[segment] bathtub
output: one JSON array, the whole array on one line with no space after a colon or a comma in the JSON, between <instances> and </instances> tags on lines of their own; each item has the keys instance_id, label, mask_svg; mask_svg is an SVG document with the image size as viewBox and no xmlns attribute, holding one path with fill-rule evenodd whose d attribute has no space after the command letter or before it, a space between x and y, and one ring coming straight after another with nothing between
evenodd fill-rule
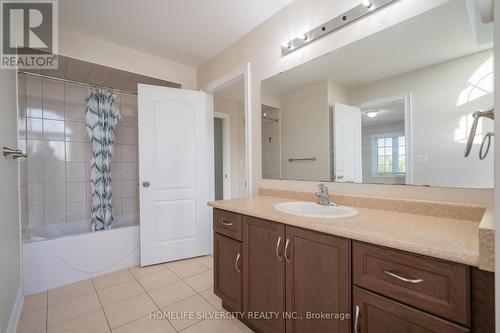
<instances>
[{"instance_id":1,"label":"bathtub","mask_svg":"<svg viewBox=\"0 0 500 333\"><path fill-rule=\"evenodd\" d=\"M32 228L27 235L23 244L23 284L24 294L28 295L93 277L128 267L139 265L139 219L138 215L119 216L115 219L113 228L105 231L91 232L89 221L50 225Z\"/></svg>"}]
</instances>

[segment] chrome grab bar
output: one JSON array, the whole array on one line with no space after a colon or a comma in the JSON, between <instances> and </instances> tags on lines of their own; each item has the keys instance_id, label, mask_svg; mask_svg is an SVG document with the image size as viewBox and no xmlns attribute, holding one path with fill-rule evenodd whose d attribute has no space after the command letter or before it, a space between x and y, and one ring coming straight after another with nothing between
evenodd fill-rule
<instances>
[{"instance_id":1,"label":"chrome grab bar","mask_svg":"<svg viewBox=\"0 0 500 333\"><path fill-rule=\"evenodd\" d=\"M478 122L481 117L485 117L487 118L494 119L494 108L484 111L478 111L474 112L472 116L474 118L469 135L467 139L466 147L464 157L468 157L471 151L474 140L476 133Z\"/></svg>"},{"instance_id":2,"label":"chrome grab bar","mask_svg":"<svg viewBox=\"0 0 500 333\"><path fill-rule=\"evenodd\" d=\"M413 279L401 276L401 275L395 273L388 270L385 270L384 273L392 277L402 281L415 284L421 283L425 280L421 278Z\"/></svg>"},{"instance_id":3,"label":"chrome grab bar","mask_svg":"<svg viewBox=\"0 0 500 333\"><path fill-rule=\"evenodd\" d=\"M21 158L25 158L29 155L23 153L22 150L18 149L12 149L4 146L3 149L3 156L6 157L12 156L13 158L14 159Z\"/></svg>"},{"instance_id":4,"label":"chrome grab bar","mask_svg":"<svg viewBox=\"0 0 500 333\"><path fill-rule=\"evenodd\" d=\"M302 161L313 161L313 162L317 160L317 158L316 157L313 157L309 158L289 158L288 160L289 162Z\"/></svg>"}]
</instances>

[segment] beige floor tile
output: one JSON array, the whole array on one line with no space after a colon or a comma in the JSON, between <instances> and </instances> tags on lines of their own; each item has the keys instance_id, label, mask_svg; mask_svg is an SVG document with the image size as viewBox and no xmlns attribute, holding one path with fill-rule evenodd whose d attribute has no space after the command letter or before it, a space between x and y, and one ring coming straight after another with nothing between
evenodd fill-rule
<instances>
[{"instance_id":1,"label":"beige floor tile","mask_svg":"<svg viewBox=\"0 0 500 333\"><path fill-rule=\"evenodd\" d=\"M102 309L87 314L70 320L49 328L47 332L50 333L90 333L88 332L97 333L104 333L110 331L106 318Z\"/></svg>"},{"instance_id":2,"label":"beige floor tile","mask_svg":"<svg viewBox=\"0 0 500 333\"><path fill-rule=\"evenodd\" d=\"M42 292L40 293L39 293L27 296L24 299L22 313L25 313L45 308L47 307L47 292Z\"/></svg>"},{"instance_id":3,"label":"beige floor tile","mask_svg":"<svg viewBox=\"0 0 500 333\"><path fill-rule=\"evenodd\" d=\"M94 292L81 296L77 297L67 301L57 303L48 307L48 327L54 326L97 310L101 308L96 292Z\"/></svg>"},{"instance_id":4,"label":"beige floor tile","mask_svg":"<svg viewBox=\"0 0 500 333\"><path fill-rule=\"evenodd\" d=\"M115 329L113 329L113 333L167 333L175 333L176 331L167 319L151 319L148 315L144 317L119 327Z\"/></svg>"},{"instance_id":5,"label":"beige floor tile","mask_svg":"<svg viewBox=\"0 0 500 333\"><path fill-rule=\"evenodd\" d=\"M148 266L144 267L136 266L129 268L129 269L133 275L137 278L139 278L152 273L158 272L166 268L163 264L159 264L157 265Z\"/></svg>"},{"instance_id":6,"label":"beige floor tile","mask_svg":"<svg viewBox=\"0 0 500 333\"><path fill-rule=\"evenodd\" d=\"M138 282L134 279L127 282L104 289L98 291L99 298L103 306L108 306L129 298L140 295L145 294L144 290Z\"/></svg>"},{"instance_id":7,"label":"beige floor tile","mask_svg":"<svg viewBox=\"0 0 500 333\"><path fill-rule=\"evenodd\" d=\"M163 311L174 313L174 317L169 319L172 325L179 331L180 331L204 319L197 314L201 313L206 312L212 313L217 311L214 307L209 304L206 300L199 295L195 295L193 296L163 309ZM191 314L188 316L184 315L187 313ZM175 318L177 317L183 317L181 318Z\"/></svg>"},{"instance_id":8,"label":"beige floor tile","mask_svg":"<svg viewBox=\"0 0 500 333\"><path fill-rule=\"evenodd\" d=\"M93 279L95 287L98 290L110 287L119 284L135 279L134 278L131 272L127 269L120 270L97 277Z\"/></svg>"},{"instance_id":9,"label":"beige floor tile","mask_svg":"<svg viewBox=\"0 0 500 333\"><path fill-rule=\"evenodd\" d=\"M212 305L218 310L223 310L222 305L222 300L218 296L214 294L213 289L214 288L211 288L199 293L204 298Z\"/></svg>"},{"instance_id":10,"label":"beige floor tile","mask_svg":"<svg viewBox=\"0 0 500 333\"><path fill-rule=\"evenodd\" d=\"M213 256L209 255L207 256L205 256L197 258L198 262L199 262L203 265L210 269L213 269Z\"/></svg>"},{"instance_id":11,"label":"beige floor tile","mask_svg":"<svg viewBox=\"0 0 500 333\"><path fill-rule=\"evenodd\" d=\"M189 327L181 332L190 333L234 333L241 332L239 328L233 324L231 320L225 319L219 319L215 320L211 319L206 319L199 322L194 325Z\"/></svg>"},{"instance_id":12,"label":"beige floor tile","mask_svg":"<svg viewBox=\"0 0 500 333\"><path fill-rule=\"evenodd\" d=\"M176 275L169 270L165 269L158 272L147 275L138 279L142 286L148 291L150 291L170 283L175 282L180 280Z\"/></svg>"},{"instance_id":13,"label":"beige floor tile","mask_svg":"<svg viewBox=\"0 0 500 333\"><path fill-rule=\"evenodd\" d=\"M153 302L148 295L144 294L145 295L136 296L110 306L105 306L104 310L109 322L112 329L116 328L122 325L147 315L151 312L157 310L156 306Z\"/></svg>"},{"instance_id":14,"label":"beige floor tile","mask_svg":"<svg viewBox=\"0 0 500 333\"><path fill-rule=\"evenodd\" d=\"M209 269L206 266L202 264L196 259L183 260L172 262L165 264L166 267L172 271L178 276L182 279L201 273Z\"/></svg>"},{"instance_id":15,"label":"beige floor tile","mask_svg":"<svg viewBox=\"0 0 500 333\"><path fill-rule=\"evenodd\" d=\"M239 328L241 332L246 333L254 333L254 331L239 320L237 319L231 319L231 321L235 326Z\"/></svg>"},{"instance_id":16,"label":"beige floor tile","mask_svg":"<svg viewBox=\"0 0 500 333\"><path fill-rule=\"evenodd\" d=\"M57 288L48 291L48 302L49 306L63 301L69 300L76 297L95 291L95 289L91 279L81 281L77 282Z\"/></svg>"},{"instance_id":17,"label":"beige floor tile","mask_svg":"<svg viewBox=\"0 0 500 333\"><path fill-rule=\"evenodd\" d=\"M43 309L36 310L31 312L22 314L19 321L17 333L32 333L45 332L46 327L47 309L43 307Z\"/></svg>"},{"instance_id":18,"label":"beige floor tile","mask_svg":"<svg viewBox=\"0 0 500 333\"><path fill-rule=\"evenodd\" d=\"M204 291L210 288L213 288L213 274L212 270L210 270L190 277L185 279L184 281L197 291L200 292Z\"/></svg>"},{"instance_id":19,"label":"beige floor tile","mask_svg":"<svg viewBox=\"0 0 500 333\"><path fill-rule=\"evenodd\" d=\"M175 282L165 285L150 292L149 293L151 297L160 308L163 308L177 302L194 295L196 292L188 285L180 280Z\"/></svg>"}]
</instances>

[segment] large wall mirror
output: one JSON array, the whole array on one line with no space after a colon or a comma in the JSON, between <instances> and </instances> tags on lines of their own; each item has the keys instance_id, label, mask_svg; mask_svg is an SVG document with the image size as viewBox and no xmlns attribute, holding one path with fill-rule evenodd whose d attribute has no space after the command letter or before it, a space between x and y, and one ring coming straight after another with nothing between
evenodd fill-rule
<instances>
[{"instance_id":1,"label":"large wall mirror","mask_svg":"<svg viewBox=\"0 0 500 333\"><path fill-rule=\"evenodd\" d=\"M492 147L484 160L478 159L479 147L485 136L493 130L493 121L483 117L479 122L470 157L464 158L465 145L473 120L474 111L493 108L493 25L483 23L474 0L453 0L444 5L297 67L262 81L262 173L264 179L300 180L477 188L493 188L494 159Z\"/></svg>"}]
</instances>

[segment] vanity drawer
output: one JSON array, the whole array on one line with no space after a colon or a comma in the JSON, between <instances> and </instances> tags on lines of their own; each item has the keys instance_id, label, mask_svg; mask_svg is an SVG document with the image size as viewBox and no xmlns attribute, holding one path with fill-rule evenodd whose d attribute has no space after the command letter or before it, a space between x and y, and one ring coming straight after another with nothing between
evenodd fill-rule
<instances>
[{"instance_id":1,"label":"vanity drawer","mask_svg":"<svg viewBox=\"0 0 500 333\"><path fill-rule=\"evenodd\" d=\"M470 307L469 268L463 265L445 262L403 252L357 242L353 242L353 283L359 286L456 322L466 326L470 326Z\"/></svg>"},{"instance_id":2,"label":"vanity drawer","mask_svg":"<svg viewBox=\"0 0 500 333\"><path fill-rule=\"evenodd\" d=\"M213 227L215 232L219 233L237 240L242 241L242 223L243 217L239 214L227 211L217 209L213 209Z\"/></svg>"}]
</instances>

